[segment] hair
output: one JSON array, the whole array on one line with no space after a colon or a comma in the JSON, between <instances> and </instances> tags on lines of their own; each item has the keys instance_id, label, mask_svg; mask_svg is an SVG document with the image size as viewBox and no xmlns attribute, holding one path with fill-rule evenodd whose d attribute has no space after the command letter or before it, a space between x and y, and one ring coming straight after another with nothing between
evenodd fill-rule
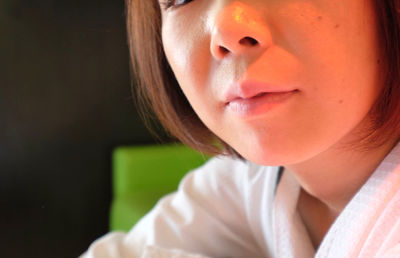
<instances>
[{"instance_id":1,"label":"hair","mask_svg":"<svg viewBox=\"0 0 400 258\"><path fill-rule=\"evenodd\" d=\"M201 121L185 97L163 52L161 33L161 14L159 4L156 0L126 0L126 6L128 41L130 52L131 67L136 83L132 84L139 110L149 128L152 120L156 116L166 130L182 142L192 148L207 154L223 154L241 158L240 154L210 131ZM368 146L380 146L395 135L399 135L400 131L400 0L373 0L378 20L380 43L384 56L380 63L384 64L384 87L370 113L373 122L364 139Z\"/></svg>"}]
</instances>

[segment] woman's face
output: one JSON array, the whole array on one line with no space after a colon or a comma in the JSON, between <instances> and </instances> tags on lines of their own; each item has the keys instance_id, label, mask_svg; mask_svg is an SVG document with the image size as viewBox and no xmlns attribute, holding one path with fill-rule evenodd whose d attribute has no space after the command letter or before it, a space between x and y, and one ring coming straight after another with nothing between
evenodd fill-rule
<instances>
[{"instance_id":1,"label":"woman's face","mask_svg":"<svg viewBox=\"0 0 400 258\"><path fill-rule=\"evenodd\" d=\"M294 164L308 160L325 151L354 139L368 123L366 117L381 89L379 46L374 8L371 0L349 0L343 1L321 0L194 0L190 1L176 0L174 6L162 11L162 39L166 56L184 93L195 111L206 126L248 160L265 165L281 165Z\"/></svg>"}]
</instances>

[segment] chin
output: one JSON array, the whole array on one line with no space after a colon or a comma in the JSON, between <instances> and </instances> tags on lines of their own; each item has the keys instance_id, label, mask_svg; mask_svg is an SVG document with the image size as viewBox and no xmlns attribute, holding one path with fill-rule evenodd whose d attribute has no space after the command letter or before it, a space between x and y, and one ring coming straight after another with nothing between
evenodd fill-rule
<instances>
[{"instance_id":1,"label":"chin","mask_svg":"<svg viewBox=\"0 0 400 258\"><path fill-rule=\"evenodd\" d=\"M292 162L290 162L288 153L283 153L279 151L269 151L267 147L262 149L253 147L248 149L242 150L237 150L237 152L241 154L245 159L253 163L264 166L282 166Z\"/></svg>"},{"instance_id":2,"label":"chin","mask_svg":"<svg viewBox=\"0 0 400 258\"><path fill-rule=\"evenodd\" d=\"M275 146L267 145L261 145L257 146L253 145L246 146L246 148L240 148L234 149L239 153L247 160L256 164L264 166L284 166L293 164L297 164L309 159L313 156L313 151L304 147L300 149L299 145L293 146L280 144Z\"/></svg>"}]
</instances>

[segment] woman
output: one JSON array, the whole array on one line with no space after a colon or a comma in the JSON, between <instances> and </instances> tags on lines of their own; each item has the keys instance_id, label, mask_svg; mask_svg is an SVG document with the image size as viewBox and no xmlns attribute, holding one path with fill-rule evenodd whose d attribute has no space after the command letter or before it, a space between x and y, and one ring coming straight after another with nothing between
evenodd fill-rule
<instances>
[{"instance_id":1,"label":"woman","mask_svg":"<svg viewBox=\"0 0 400 258\"><path fill-rule=\"evenodd\" d=\"M128 26L133 64L140 80L140 98L150 105L166 128L183 142L206 153L222 154L184 178L177 193L163 198L152 211L127 234L112 233L95 242L89 249L86 257L152 257L187 256L238 257L400 257L400 146L396 146L400 136L400 0L350 0L346 1L312 0L293 1L235 0L165 0L155 1L127 0Z\"/></svg>"}]
</instances>

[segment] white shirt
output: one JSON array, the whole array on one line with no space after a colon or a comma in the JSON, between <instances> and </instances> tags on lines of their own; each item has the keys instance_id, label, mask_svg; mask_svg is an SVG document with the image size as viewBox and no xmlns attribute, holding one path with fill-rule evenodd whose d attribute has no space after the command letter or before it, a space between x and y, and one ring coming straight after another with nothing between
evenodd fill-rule
<instances>
[{"instance_id":1,"label":"white shirt","mask_svg":"<svg viewBox=\"0 0 400 258\"><path fill-rule=\"evenodd\" d=\"M182 181L177 192L161 199L152 211L139 221L129 233L110 233L94 242L82 257L158 257L194 258L209 257L271 257L284 258L288 257L305 258L314 257L400 257L400 146L397 146L386 158L365 184L349 203L335 221L326 235L316 254L303 223L296 209L300 186L290 173L284 173L275 193L278 167L265 167L246 162L223 157L214 158L203 166L189 173Z\"/></svg>"}]
</instances>

